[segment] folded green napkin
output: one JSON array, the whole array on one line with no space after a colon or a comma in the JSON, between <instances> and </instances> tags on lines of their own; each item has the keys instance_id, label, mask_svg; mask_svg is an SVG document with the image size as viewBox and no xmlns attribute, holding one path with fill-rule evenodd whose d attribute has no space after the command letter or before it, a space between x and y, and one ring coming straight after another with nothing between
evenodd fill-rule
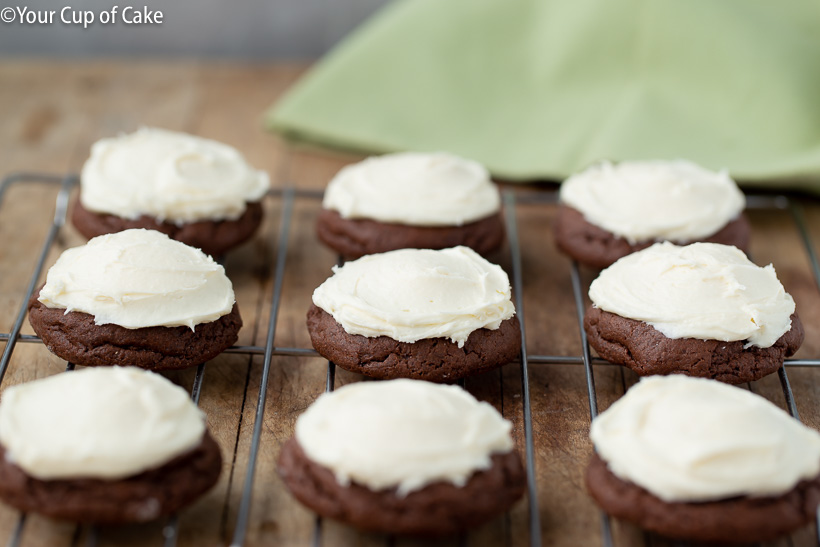
<instances>
[{"instance_id":1,"label":"folded green napkin","mask_svg":"<svg viewBox=\"0 0 820 547\"><path fill-rule=\"evenodd\" d=\"M820 2L816 0L543 0L399 0L381 11L314 67L268 114L267 125L289 138L372 153L403 150L445 150L483 162L497 177L514 180L561 179L601 159L690 159L713 169L724 168L744 183L820 191Z\"/></svg>"}]
</instances>

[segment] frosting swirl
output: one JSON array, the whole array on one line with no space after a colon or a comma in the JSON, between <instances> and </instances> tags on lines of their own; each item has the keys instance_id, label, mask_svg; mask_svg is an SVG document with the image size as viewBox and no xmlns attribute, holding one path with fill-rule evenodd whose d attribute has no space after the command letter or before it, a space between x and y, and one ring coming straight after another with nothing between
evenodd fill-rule
<instances>
[{"instance_id":1,"label":"frosting swirl","mask_svg":"<svg viewBox=\"0 0 820 547\"><path fill-rule=\"evenodd\" d=\"M514 447L510 432L512 426L488 403L480 402L460 387L434 384L416 380L400 379L387 381L354 383L321 395L297 420L295 431L297 441L311 460L330 469L340 484L348 485L352 480L375 491L396 487L401 496L437 481L448 481L462 487L474 472L491 467L491 454L510 452Z\"/></svg>"},{"instance_id":2,"label":"frosting swirl","mask_svg":"<svg viewBox=\"0 0 820 547\"><path fill-rule=\"evenodd\" d=\"M225 274L224 268L199 250L173 240L159 232L141 229L132 229L93 238L86 245L66 250L49 270L46 283L40 292L38 300L49 308L65 308L66 312L77 311L93 315L97 325L113 324L132 329L155 326L187 326L193 330L197 324L211 322L231 312L235 300L231 282Z\"/></svg>"},{"instance_id":3,"label":"frosting swirl","mask_svg":"<svg viewBox=\"0 0 820 547\"><path fill-rule=\"evenodd\" d=\"M500 196L486 169L476 162L443 153L399 153L370 158L342 169L329 183L324 195L323 208L338 211L343 218L366 218L383 222L425 226L449 226L466 224L489 216L500 210Z\"/></svg>"},{"instance_id":4,"label":"frosting swirl","mask_svg":"<svg viewBox=\"0 0 820 547\"><path fill-rule=\"evenodd\" d=\"M742 213L745 206L745 197L726 171L711 172L689 161L657 161L627 161L616 164L602 162L568 178L560 187L560 201L581 212L587 221L625 239L631 244L654 239L686 242L711 236Z\"/></svg>"},{"instance_id":5,"label":"frosting swirl","mask_svg":"<svg viewBox=\"0 0 820 547\"><path fill-rule=\"evenodd\" d=\"M157 374L130 367L100 367L65 373L11 387L4 391L0 411L0 442L6 450L6 458L33 477L44 480L78 478L120 479L160 466L177 456L194 448L200 443L205 432L204 416L184 390Z\"/></svg>"},{"instance_id":6,"label":"frosting swirl","mask_svg":"<svg viewBox=\"0 0 820 547\"><path fill-rule=\"evenodd\" d=\"M405 249L367 256L332 269L335 273L313 292L313 302L332 316L349 333L369 337L386 336L402 342L410 342L430 338L448 338L462 347L471 333L480 328L497 329L503 320L511 318L515 313L508 276L499 266L491 264L471 249L461 246L443 250Z\"/></svg>"},{"instance_id":7,"label":"frosting swirl","mask_svg":"<svg viewBox=\"0 0 820 547\"><path fill-rule=\"evenodd\" d=\"M675 375L644 378L606 411L592 422L590 436L598 452L613 474L642 487L666 502L699 502L742 496L776 496L789 491L801 480L815 478L820 472L820 434L808 428L765 399L746 390L712 380Z\"/></svg>"},{"instance_id":8,"label":"frosting swirl","mask_svg":"<svg viewBox=\"0 0 820 547\"><path fill-rule=\"evenodd\" d=\"M134 133L100 140L92 146L91 153L82 170L80 199L84 207L91 211L132 219L145 215L180 224L204 220L234 220L244 213L247 202L259 201L269 187L268 175L249 166L237 149L215 141L181 133L151 128L142 128Z\"/></svg>"},{"instance_id":9,"label":"frosting swirl","mask_svg":"<svg viewBox=\"0 0 820 547\"><path fill-rule=\"evenodd\" d=\"M669 338L691 338L727 341L748 340L747 346L769 347L791 328L791 315L795 310L795 304L778 279L773 266L759 267L747 259L743 252L731 246L708 243L696 243L681 247L665 241L622 258L603 271L590 287L589 297L597 307L620 316L648 323Z\"/></svg>"}]
</instances>

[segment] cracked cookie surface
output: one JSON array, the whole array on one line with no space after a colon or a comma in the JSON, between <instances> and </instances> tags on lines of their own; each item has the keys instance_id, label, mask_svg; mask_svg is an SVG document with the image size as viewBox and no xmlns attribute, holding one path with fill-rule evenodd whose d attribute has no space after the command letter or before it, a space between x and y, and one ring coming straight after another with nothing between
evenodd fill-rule
<instances>
[{"instance_id":1,"label":"cracked cookie surface","mask_svg":"<svg viewBox=\"0 0 820 547\"><path fill-rule=\"evenodd\" d=\"M475 472L461 488L449 482L436 482L402 496L397 495L395 489L374 491L354 482L346 486L339 485L332 471L310 460L293 437L283 446L278 463L279 474L293 495L301 502L322 516L344 522L365 530L376 532L427 536L449 534L471 529L508 509L524 494L526 475L516 451L492 456L492 464L489 469Z\"/></svg>"},{"instance_id":2,"label":"cracked cookie surface","mask_svg":"<svg viewBox=\"0 0 820 547\"><path fill-rule=\"evenodd\" d=\"M649 240L630 244L627 240L588 222L579 210L560 204L553 228L556 245L563 253L582 264L601 269L611 266L618 259L653 245L658 240ZM746 215L740 215L710 237L697 240L699 241L732 245L747 253L751 229Z\"/></svg>"},{"instance_id":3,"label":"cracked cookie surface","mask_svg":"<svg viewBox=\"0 0 820 547\"><path fill-rule=\"evenodd\" d=\"M801 482L791 491L777 497L738 497L724 500L694 503L676 502L666 502L636 484L621 480L608 469L607 464L595 453L586 469L586 488L599 506L609 515L632 522L644 528L671 538L722 543L748 543L773 540L813 521L820 498L820 477Z\"/></svg>"},{"instance_id":4,"label":"cracked cookie surface","mask_svg":"<svg viewBox=\"0 0 820 547\"><path fill-rule=\"evenodd\" d=\"M230 313L212 322L196 325L193 331L186 326L170 327L161 326L131 329L112 324L96 325L92 315L77 311L67 312L61 308L48 308L36 299L40 291L29 301L29 321L33 329L52 353L74 364L86 366L135 366L154 371L193 367L214 358L237 341L242 320L236 303Z\"/></svg>"},{"instance_id":5,"label":"cracked cookie surface","mask_svg":"<svg viewBox=\"0 0 820 547\"><path fill-rule=\"evenodd\" d=\"M0 499L21 511L38 513L54 518L78 522L113 524L150 521L173 513L192 502L216 483L221 470L222 460L219 447L207 431L201 443L192 450L178 456L159 467L126 478L110 480L85 478L71 479L42 480L32 477L6 458L5 451L0 445Z\"/></svg>"},{"instance_id":6,"label":"cracked cookie surface","mask_svg":"<svg viewBox=\"0 0 820 547\"><path fill-rule=\"evenodd\" d=\"M321 355L346 370L381 379L408 378L439 382L453 382L461 378L499 367L519 358L521 343L520 326L516 317L502 321L497 330L481 329L472 332L462 348L448 339L442 338L423 339L413 343L400 342L386 336L370 338L360 335L349 334L332 316L312 303L307 315L307 325L313 346Z\"/></svg>"},{"instance_id":7,"label":"cracked cookie surface","mask_svg":"<svg viewBox=\"0 0 820 547\"><path fill-rule=\"evenodd\" d=\"M263 216L263 209L259 202L248 203L245 212L236 220L217 220L190 222L179 225L172 222L159 221L153 217L143 215L136 219L131 220L108 214L92 212L84 208L78 199L73 205L72 222L76 229L88 239L101 235L120 232L128 229L141 228L154 230L166 234L171 238L201 250L207 254L217 257L251 238L261 223Z\"/></svg>"},{"instance_id":8,"label":"cracked cookie surface","mask_svg":"<svg viewBox=\"0 0 820 547\"><path fill-rule=\"evenodd\" d=\"M785 358L793 355L802 344L804 333L799 317L795 314L791 315L791 329L781 336L771 347L763 348L752 346L744 349L744 341L701 340L692 338L670 339L647 323L623 317L592 306L585 313L584 324L589 343L603 359L629 368L641 376L681 373L691 376L715 379L730 384L738 384L753 381L775 372L782 366Z\"/></svg>"},{"instance_id":9,"label":"cracked cookie surface","mask_svg":"<svg viewBox=\"0 0 820 547\"><path fill-rule=\"evenodd\" d=\"M405 248L443 249L463 245L471 248L480 254L485 255L499 248L503 241L505 232L501 213L497 213L486 218L459 226L416 226L387 223L366 219L344 219L336 210L322 209L318 216L316 228L319 239L326 245L348 259Z\"/></svg>"}]
</instances>

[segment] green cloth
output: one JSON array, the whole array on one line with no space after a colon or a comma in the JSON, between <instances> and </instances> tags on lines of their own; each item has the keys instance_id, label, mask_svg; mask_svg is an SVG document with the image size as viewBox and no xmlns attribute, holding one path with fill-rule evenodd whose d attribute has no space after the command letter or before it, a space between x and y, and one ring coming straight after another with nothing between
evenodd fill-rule
<instances>
[{"instance_id":1,"label":"green cloth","mask_svg":"<svg viewBox=\"0 0 820 547\"><path fill-rule=\"evenodd\" d=\"M404 150L444 150L483 162L497 177L513 180L561 179L599 160L688 158L712 169L727 168L734 177L749 184L771 184L820 192L820 0L721 0L401 0L389 4L316 65L267 115L268 127L292 139L373 153Z\"/></svg>"}]
</instances>

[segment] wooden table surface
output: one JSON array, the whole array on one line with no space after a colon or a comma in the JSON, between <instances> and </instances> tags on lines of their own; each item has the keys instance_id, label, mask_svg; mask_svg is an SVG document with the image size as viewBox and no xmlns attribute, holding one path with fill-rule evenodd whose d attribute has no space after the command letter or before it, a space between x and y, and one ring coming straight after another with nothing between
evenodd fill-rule
<instances>
[{"instance_id":1,"label":"wooden table surface","mask_svg":"<svg viewBox=\"0 0 820 547\"><path fill-rule=\"evenodd\" d=\"M262 129L261 113L305 71L302 65L258 65L143 61L81 63L4 61L0 65L0 167L4 175L15 171L78 172L95 140L146 125L184 131L225 142L238 148L252 164L269 172L273 186L320 190L340 167L359 158L292 148ZM584 491L583 470L592 450L588 440L589 410L583 366L530 364L530 380L541 540L546 545L601 545L601 516ZM201 404L226 462L218 485L201 500L180 514L180 546L227 545L233 533L247 465L263 359L225 354L206 365ZM314 535L315 516L295 503L274 472L280 445L292 435L295 418L325 389L326 361L319 358L275 357L272 364L246 545L310 545ZM524 311L528 350L531 354L581 356L581 345L572 292L569 261L556 252L549 233L556 207L546 203L517 205L517 217L523 255ZM51 221L57 189L40 185L17 185L10 190L0 209L0 333L10 330ZM310 348L304 319L313 289L327 277L336 257L315 240L314 223L319 201L300 197L294 207L275 346ZM752 254L758 263L774 263L787 290L793 295L806 329L806 342L797 357L820 358L820 294L810 271L807 256L788 210L750 212L753 227ZM245 323L239 344L265 345L282 200L273 196L265 200L266 220L256 239L227 256L226 269L233 282ZM524 444L519 365L511 364L499 371L466 380L466 387L478 397L494 404L514 425L514 436L522 453ZM526 498L508 514L466 535L466 545L527 545L529 540ZM39 344L18 344L1 388L64 371L65 364ZM23 530L23 546L82 545L89 539L89 529L30 515ZM816 428L820 423L820 369L789 367L788 372L802 419ZM340 524L325 521L320 534L324 545L426 545L430 542L362 534ZM162 523L97 530L98 545L162 545ZM605 410L637 377L618 366L595 366L598 403ZM613 522L615 545L664 544L629 525ZM47 268L65 248L85 243L69 224L61 230L45 264ZM801 201L813 239L820 243L820 204L805 197ZM753 384L749 388L785 406L776 374ZM18 521L17 511L0 506L0 544L7 541ZM810 526L777 545L812 545L814 530ZM190 389L194 370L166 375ZM339 370L337 386L362 378ZM509 249L492 258L510 271ZM582 269L584 292L595 273ZM434 544L457 545L451 538ZM26 322L23 333L33 333Z\"/></svg>"}]
</instances>

